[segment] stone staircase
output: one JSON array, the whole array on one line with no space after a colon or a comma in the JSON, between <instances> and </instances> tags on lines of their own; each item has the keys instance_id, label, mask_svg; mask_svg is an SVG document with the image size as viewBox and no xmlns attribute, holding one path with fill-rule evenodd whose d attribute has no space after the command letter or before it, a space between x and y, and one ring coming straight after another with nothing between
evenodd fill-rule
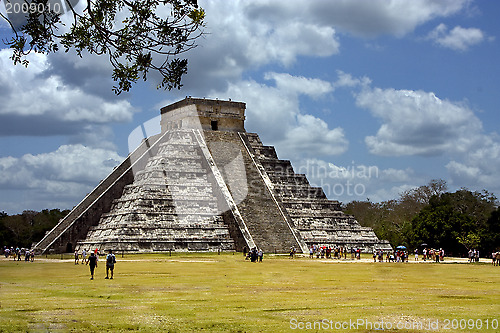
<instances>
[{"instance_id":1,"label":"stone staircase","mask_svg":"<svg viewBox=\"0 0 500 333\"><path fill-rule=\"evenodd\" d=\"M267 253L280 252L278 253L288 252L293 245L299 252L305 249L294 234L294 230L289 225L278 204L273 197L273 193L268 188L251 155L241 137L242 133L205 131L205 139L213 157L220 170L238 156L242 158L241 169L231 173L233 177L240 172L240 177L245 177L246 195L237 205L248 229L257 247L262 249ZM228 186L234 198L242 194L237 192L242 190L241 181L239 186ZM233 182L227 173L224 177L227 184L231 184ZM226 149L217 149L221 143L226 143ZM227 149L230 145L234 149Z\"/></svg>"}]
</instances>

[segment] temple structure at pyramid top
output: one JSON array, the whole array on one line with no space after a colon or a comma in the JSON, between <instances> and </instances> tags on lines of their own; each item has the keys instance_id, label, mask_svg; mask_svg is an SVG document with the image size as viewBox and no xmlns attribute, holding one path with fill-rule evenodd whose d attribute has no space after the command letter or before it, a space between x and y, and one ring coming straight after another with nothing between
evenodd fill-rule
<instances>
[{"instance_id":1,"label":"temple structure at pyramid top","mask_svg":"<svg viewBox=\"0 0 500 333\"><path fill-rule=\"evenodd\" d=\"M38 252L72 252L76 249L94 249L136 252L171 251L239 251L256 247L267 253L282 253L294 248L299 252L307 252L312 245L352 248L359 248L366 252L375 249L390 250L389 242L379 240L372 229L360 226L354 217L342 212L339 202L328 199L321 188L311 186L305 175L295 173L290 161L279 159L273 146L264 146L257 134L244 131L245 103L238 102L193 98L189 97L161 109L161 132L143 139L137 148L117 167L36 245Z\"/></svg>"},{"instance_id":2,"label":"temple structure at pyramid top","mask_svg":"<svg viewBox=\"0 0 500 333\"><path fill-rule=\"evenodd\" d=\"M244 124L246 107L245 103L239 102L192 98L190 97L162 108L161 111L161 126L162 132L179 128L192 128L205 130L245 132Z\"/></svg>"}]
</instances>

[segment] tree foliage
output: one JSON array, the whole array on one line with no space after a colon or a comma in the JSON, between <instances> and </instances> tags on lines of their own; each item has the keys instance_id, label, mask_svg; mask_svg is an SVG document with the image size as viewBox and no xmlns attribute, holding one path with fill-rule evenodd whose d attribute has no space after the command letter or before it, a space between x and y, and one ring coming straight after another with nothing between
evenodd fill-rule
<instances>
[{"instance_id":1,"label":"tree foliage","mask_svg":"<svg viewBox=\"0 0 500 333\"><path fill-rule=\"evenodd\" d=\"M482 241L487 237L490 230L489 222L492 215L496 208L496 198L487 192L472 192L466 189L462 189L453 193L444 193L440 195L433 196L430 201L413 220L409 242L414 246L422 242L425 242L434 247L441 247L454 254L466 253L469 248L478 248L485 251L490 251Z\"/></svg>"},{"instance_id":2,"label":"tree foliage","mask_svg":"<svg viewBox=\"0 0 500 333\"><path fill-rule=\"evenodd\" d=\"M41 240L47 231L51 230L59 221L62 218L69 213L69 210L61 211L58 209L54 209L50 210L43 210L39 212L27 210L20 214L9 216L5 212L0 213L0 246L15 246L30 248L34 242L35 243Z\"/></svg>"},{"instance_id":3,"label":"tree foliage","mask_svg":"<svg viewBox=\"0 0 500 333\"><path fill-rule=\"evenodd\" d=\"M429 184L407 191L403 192L398 200L392 200L376 203L368 201L354 201L346 205L345 209L347 213L354 215L361 225L373 228L379 238L388 240L393 247L404 245L410 248L421 248L424 243L429 247L445 249L447 253L457 255L465 254L471 248L479 249L485 256L489 251L500 250L500 208L496 208L497 198L487 191L479 192L473 192L463 188L453 193L446 192L446 182L442 180L432 180Z\"/></svg>"},{"instance_id":4,"label":"tree foliage","mask_svg":"<svg viewBox=\"0 0 500 333\"><path fill-rule=\"evenodd\" d=\"M195 40L202 35L205 13L197 4L197 0L87 0L83 11L78 11L75 6L79 1L63 0L68 14L72 19L70 27L60 19L64 11L56 11L57 7L50 0L22 0L30 7L21 23L12 16L0 14L11 26L13 33L12 38L4 42L14 51L11 58L15 64L28 65L27 55L32 52L50 53L59 51L61 47L67 52L74 49L81 58L86 51L91 54L108 56L113 69L112 78L119 84L113 88L116 94L130 90L131 86L141 78L145 81L150 70L158 72L163 77L157 88L170 89L181 87L181 78L187 71L187 60L178 58L177 56L195 47ZM13 0L5 0L6 4L16 2ZM168 10L169 15L161 14Z\"/></svg>"},{"instance_id":5,"label":"tree foliage","mask_svg":"<svg viewBox=\"0 0 500 333\"><path fill-rule=\"evenodd\" d=\"M433 195L438 195L446 191L447 186L445 180L432 180L426 185L403 192L398 200L390 200L379 203L375 203L368 201L354 201L346 205L345 210L350 214L354 215L361 225L371 227L380 239L384 239L389 241L393 247L400 245L410 246L408 236L411 231L411 226L413 218L429 203L430 199Z\"/></svg>"},{"instance_id":6,"label":"tree foliage","mask_svg":"<svg viewBox=\"0 0 500 333\"><path fill-rule=\"evenodd\" d=\"M500 251L500 207L497 207L497 209L493 211L487 221L486 228L481 236L481 247L485 250Z\"/></svg>"},{"instance_id":7,"label":"tree foliage","mask_svg":"<svg viewBox=\"0 0 500 333\"><path fill-rule=\"evenodd\" d=\"M14 235L12 231L8 228L7 228L5 224L5 219L9 216L4 212L0 212L0 245L4 244L5 245L10 243L14 237Z\"/></svg>"},{"instance_id":8,"label":"tree foliage","mask_svg":"<svg viewBox=\"0 0 500 333\"><path fill-rule=\"evenodd\" d=\"M464 246L469 250L478 248L479 244L480 244L481 238L477 233L472 232L461 236L457 236L457 238L458 242Z\"/></svg>"}]
</instances>

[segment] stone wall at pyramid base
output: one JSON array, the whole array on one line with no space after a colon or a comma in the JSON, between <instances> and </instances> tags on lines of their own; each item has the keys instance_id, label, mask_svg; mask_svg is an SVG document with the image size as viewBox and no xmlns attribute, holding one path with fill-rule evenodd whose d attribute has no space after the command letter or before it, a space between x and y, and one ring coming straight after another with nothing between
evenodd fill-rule
<instances>
[{"instance_id":1,"label":"stone wall at pyramid base","mask_svg":"<svg viewBox=\"0 0 500 333\"><path fill-rule=\"evenodd\" d=\"M79 242L79 249L93 250L94 249L101 249L105 251L108 249L112 249L117 252L138 253L165 252L216 252L223 251L228 252L235 251L233 240L219 241L208 241L200 239L199 240L181 241L170 241L142 240L134 242L129 240L123 241L109 241L97 243L83 242Z\"/></svg>"},{"instance_id":2,"label":"stone wall at pyramid base","mask_svg":"<svg viewBox=\"0 0 500 333\"><path fill-rule=\"evenodd\" d=\"M301 231L301 235L310 248L312 245L327 246L332 248L341 247L349 249L354 248L359 249L363 252L371 253L375 250L391 251L392 249L388 241L383 240L379 240L371 228L360 227L360 228L344 230L340 229L330 230L317 228L319 229L313 231L310 229Z\"/></svg>"}]
</instances>

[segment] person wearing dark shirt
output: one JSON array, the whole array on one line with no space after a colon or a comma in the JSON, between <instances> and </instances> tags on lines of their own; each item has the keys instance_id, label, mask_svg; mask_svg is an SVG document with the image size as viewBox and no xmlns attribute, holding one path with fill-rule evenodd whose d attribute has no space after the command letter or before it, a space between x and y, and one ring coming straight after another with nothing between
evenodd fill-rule
<instances>
[{"instance_id":1,"label":"person wearing dark shirt","mask_svg":"<svg viewBox=\"0 0 500 333\"><path fill-rule=\"evenodd\" d=\"M98 259L96 255L92 252L89 258L88 257L88 262L90 269L91 276L91 280L93 280L94 276L94 271L96 266L97 268L97 263Z\"/></svg>"},{"instance_id":2,"label":"person wearing dark shirt","mask_svg":"<svg viewBox=\"0 0 500 333\"><path fill-rule=\"evenodd\" d=\"M109 253L106 258L106 275L105 279L109 279L109 271L111 271L111 275L110 279L113 279L114 264L116 263L115 255L112 252L112 250L109 250Z\"/></svg>"}]
</instances>

